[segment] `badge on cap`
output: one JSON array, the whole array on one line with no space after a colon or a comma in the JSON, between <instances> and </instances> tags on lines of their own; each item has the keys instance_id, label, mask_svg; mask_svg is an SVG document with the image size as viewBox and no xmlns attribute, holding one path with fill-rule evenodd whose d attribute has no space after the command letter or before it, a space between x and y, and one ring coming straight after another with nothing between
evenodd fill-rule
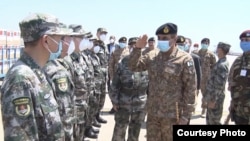
<instances>
[{"instance_id":1,"label":"badge on cap","mask_svg":"<svg viewBox=\"0 0 250 141\"><path fill-rule=\"evenodd\" d=\"M164 33L168 33L169 31L168 27L165 27L163 31Z\"/></svg>"},{"instance_id":2,"label":"badge on cap","mask_svg":"<svg viewBox=\"0 0 250 141\"><path fill-rule=\"evenodd\" d=\"M67 78L63 77L65 78L60 78L56 80L57 85L59 90L63 92L67 91L68 89L68 87Z\"/></svg>"},{"instance_id":3,"label":"badge on cap","mask_svg":"<svg viewBox=\"0 0 250 141\"><path fill-rule=\"evenodd\" d=\"M17 98L12 101L15 107L15 111L17 115L21 117L25 117L29 115L31 110L30 105L30 98L26 97L20 97L18 98Z\"/></svg>"},{"instance_id":4,"label":"badge on cap","mask_svg":"<svg viewBox=\"0 0 250 141\"><path fill-rule=\"evenodd\" d=\"M181 42L184 42L184 40L185 39L181 38Z\"/></svg>"}]
</instances>

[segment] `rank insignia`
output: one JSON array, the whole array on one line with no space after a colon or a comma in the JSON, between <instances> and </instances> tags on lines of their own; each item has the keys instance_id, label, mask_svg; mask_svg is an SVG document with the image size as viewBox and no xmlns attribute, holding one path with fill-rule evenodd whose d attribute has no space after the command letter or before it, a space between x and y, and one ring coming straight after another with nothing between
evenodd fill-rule
<instances>
[{"instance_id":1,"label":"rank insignia","mask_svg":"<svg viewBox=\"0 0 250 141\"><path fill-rule=\"evenodd\" d=\"M60 78L56 80L57 85L59 90L63 92L67 91L68 89L68 87L67 78Z\"/></svg>"},{"instance_id":2,"label":"rank insignia","mask_svg":"<svg viewBox=\"0 0 250 141\"><path fill-rule=\"evenodd\" d=\"M13 103L15 107L15 111L18 116L25 117L29 115L31 110L30 102L30 98L26 97L19 97L21 98L17 98L12 101L12 103Z\"/></svg>"},{"instance_id":3,"label":"rank insignia","mask_svg":"<svg viewBox=\"0 0 250 141\"><path fill-rule=\"evenodd\" d=\"M164 33L168 33L169 31L168 27L165 27L163 30Z\"/></svg>"}]
</instances>

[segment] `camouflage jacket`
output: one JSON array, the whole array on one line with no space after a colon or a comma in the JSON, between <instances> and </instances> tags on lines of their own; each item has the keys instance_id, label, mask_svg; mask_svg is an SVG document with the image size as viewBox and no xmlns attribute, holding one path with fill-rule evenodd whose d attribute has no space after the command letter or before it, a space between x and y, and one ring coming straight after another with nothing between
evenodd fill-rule
<instances>
[{"instance_id":1,"label":"camouflage jacket","mask_svg":"<svg viewBox=\"0 0 250 141\"><path fill-rule=\"evenodd\" d=\"M221 95L225 95L225 86L228 78L229 66L229 62L228 62L226 57L218 60L218 61L214 66L211 72L211 74L208 80L205 94L204 95L206 101L216 101L220 96Z\"/></svg>"},{"instance_id":2,"label":"camouflage jacket","mask_svg":"<svg viewBox=\"0 0 250 141\"><path fill-rule=\"evenodd\" d=\"M100 51L96 54L100 59L100 63L102 68L107 68L108 66L108 59L109 55L107 47L103 41L99 40L98 43L99 41Z\"/></svg>"},{"instance_id":3,"label":"camouflage jacket","mask_svg":"<svg viewBox=\"0 0 250 141\"><path fill-rule=\"evenodd\" d=\"M132 112L144 110L147 98L148 82L148 75L147 71L139 72L133 72L129 70L128 66L128 62L129 56L125 56L118 65L118 68L116 73L115 74L113 80L112 78L111 92L109 93L110 97L111 100L114 105L119 105L119 107L125 108Z\"/></svg>"},{"instance_id":4,"label":"camouflage jacket","mask_svg":"<svg viewBox=\"0 0 250 141\"><path fill-rule=\"evenodd\" d=\"M144 55L152 51L157 50L157 48L151 49L149 47L145 48L142 52L142 55Z\"/></svg>"},{"instance_id":5,"label":"camouflage jacket","mask_svg":"<svg viewBox=\"0 0 250 141\"><path fill-rule=\"evenodd\" d=\"M36 64L30 56L24 53L21 57L9 70L3 82L1 90L2 98L1 96L2 110L4 133L5 141L10 141L14 140L25 141L29 140L64 141L65 135L64 137L63 125L60 117L59 110L59 106L56 100L52 89L40 67Z\"/></svg>"},{"instance_id":6,"label":"camouflage jacket","mask_svg":"<svg viewBox=\"0 0 250 141\"><path fill-rule=\"evenodd\" d=\"M128 47L124 48L121 48L118 46L111 55L110 58L108 68L108 72L110 76L111 80L113 78L114 74L115 71L116 73L118 63L120 59L121 59L125 56L129 54L129 50Z\"/></svg>"},{"instance_id":7,"label":"camouflage jacket","mask_svg":"<svg viewBox=\"0 0 250 141\"><path fill-rule=\"evenodd\" d=\"M73 126L76 122L76 117L74 105L75 105L74 86L72 79L72 76L69 69L72 69L72 66L70 66L62 59L57 59L48 62L43 69L45 74L46 74L52 87L54 92L55 92L56 99L58 103L59 107L59 112L64 125L64 128L66 140L70 140L73 139Z\"/></svg>"},{"instance_id":8,"label":"camouflage jacket","mask_svg":"<svg viewBox=\"0 0 250 141\"><path fill-rule=\"evenodd\" d=\"M93 93L95 86L94 71L94 67L92 63L92 56L91 58L92 51L88 50L85 50L81 52L81 56L84 60L86 63L88 67L88 72L87 72L88 74L86 78L87 86L88 86L88 90L90 94L94 94Z\"/></svg>"},{"instance_id":9,"label":"camouflage jacket","mask_svg":"<svg viewBox=\"0 0 250 141\"><path fill-rule=\"evenodd\" d=\"M202 76L201 83L206 84L209 77L212 69L214 66L216 62L216 58L213 52L212 52L208 50L206 50L200 49L197 53L198 56L199 54L201 63L201 68ZM195 51L194 53L196 53Z\"/></svg>"},{"instance_id":10,"label":"camouflage jacket","mask_svg":"<svg viewBox=\"0 0 250 141\"><path fill-rule=\"evenodd\" d=\"M232 65L230 69L228 81L229 81L229 88L231 91L231 96L233 103L237 104L241 104L245 106L250 107L250 95L249 97L250 89L250 54L248 53L244 53L244 54L236 58Z\"/></svg>"},{"instance_id":11,"label":"camouflage jacket","mask_svg":"<svg viewBox=\"0 0 250 141\"><path fill-rule=\"evenodd\" d=\"M81 124L82 123L84 122L84 118L85 112L88 106L87 101L88 103L88 87L86 81L87 74L88 68L85 62L81 56L81 53L74 52L69 56L67 56L63 59L66 60L68 63L69 61L71 65L74 70L73 71L74 78L73 80L75 87L74 96L75 94L75 105L77 117L77 123Z\"/></svg>"},{"instance_id":12,"label":"camouflage jacket","mask_svg":"<svg viewBox=\"0 0 250 141\"><path fill-rule=\"evenodd\" d=\"M92 51L89 55L91 58L91 62L93 66L94 70L94 76L95 88L94 90L95 94L101 94L101 86L104 81L103 77L103 73L100 62L99 57L93 52Z\"/></svg>"},{"instance_id":13,"label":"camouflage jacket","mask_svg":"<svg viewBox=\"0 0 250 141\"><path fill-rule=\"evenodd\" d=\"M149 93L147 103L147 113L159 117L172 118L177 119L182 116L186 118L191 117L191 114L194 109L196 96L196 76L193 59L188 53L182 51L175 47L171 53L163 53L158 50L149 52L148 54L142 55L141 50L136 48L131 52L129 60L129 68L133 71L143 71L148 70L149 84Z\"/></svg>"}]
</instances>

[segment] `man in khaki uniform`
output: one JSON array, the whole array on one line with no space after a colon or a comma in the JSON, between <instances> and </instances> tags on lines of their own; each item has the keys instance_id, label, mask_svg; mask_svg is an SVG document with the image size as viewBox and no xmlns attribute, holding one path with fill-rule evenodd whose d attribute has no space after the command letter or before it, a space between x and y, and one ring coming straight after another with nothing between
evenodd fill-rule
<instances>
[{"instance_id":1,"label":"man in khaki uniform","mask_svg":"<svg viewBox=\"0 0 250 141\"><path fill-rule=\"evenodd\" d=\"M146 47L148 36L144 35L136 41L136 46L131 53L128 64L129 64L129 68L133 71L143 71L147 70L149 78L149 91L147 105L147 141L172 141L173 139L172 133L174 124L188 124L188 118L190 118L194 107L196 95L195 93L196 89L196 76L193 59L189 54L185 52L180 50L176 47L177 33L177 25L170 23L166 23L161 26L156 30L156 34L158 37L158 45L159 51L155 52L151 52L147 54L143 55L141 50Z\"/></svg>"},{"instance_id":2,"label":"man in khaki uniform","mask_svg":"<svg viewBox=\"0 0 250 141\"><path fill-rule=\"evenodd\" d=\"M110 57L109 64L108 72L110 76L111 81L112 80L115 72L116 72L117 66L118 63L120 59L129 54L129 50L127 46L127 38L125 37L121 37L119 40L119 48L116 48L113 53L112 53Z\"/></svg>"},{"instance_id":3,"label":"man in khaki uniform","mask_svg":"<svg viewBox=\"0 0 250 141\"><path fill-rule=\"evenodd\" d=\"M156 38L152 37L148 39L148 46L142 53L143 55L155 49L156 49L155 44L155 39Z\"/></svg>"},{"instance_id":4,"label":"man in khaki uniform","mask_svg":"<svg viewBox=\"0 0 250 141\"><path fill-rule=\"evenodd\" d=\"M231 67L229 73L228 83L229 85L228 90L230 90L231 94L231 100L230 113L232 120L233 121L234 121L236 125L250 125L250 96L249 98L250 90L250 70L249 66L250 62L250 30L246 30L241 33L239 37L240 41L240 48L242 49L243 53L244 54L242 54L236 58Z\"/></svg>"},{"instance_id":5,"label":"man in khaki uniform","mask_svg":"<svg viewBox=\"0 0 250 141\"><path fill-rule=\"evenodd\" d=\"M198 52L198 53L196 54L200 56L202 72L201 87L202 98L202 102L201 109L202 107L201 117L203 117L204 119L205 116L207 104L204 99L204 96L203 96L206 90L206 87L208 79L210 75L212 69L216 62L216 57L214 53L208 50L209 44L210 44L210 40L207 38L203 38L201 41L201 48Z\"/></svg>"}]
</instances>

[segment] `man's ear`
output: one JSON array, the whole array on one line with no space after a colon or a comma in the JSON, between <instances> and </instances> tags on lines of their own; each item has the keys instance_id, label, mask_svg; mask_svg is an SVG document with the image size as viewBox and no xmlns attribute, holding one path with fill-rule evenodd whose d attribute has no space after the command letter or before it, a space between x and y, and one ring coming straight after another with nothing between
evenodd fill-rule
<instances>
[{"instance_id":1,"label":"man's ear","mask_svg":"<svg viewBox=\"0 0 250 141\"><path fill-rule=\"evenodd\" d=\"M41 39L41 43L43 47L47 47L48 45L48 36L47 35L43 35Z\"/></svg>"}]
</instances>

